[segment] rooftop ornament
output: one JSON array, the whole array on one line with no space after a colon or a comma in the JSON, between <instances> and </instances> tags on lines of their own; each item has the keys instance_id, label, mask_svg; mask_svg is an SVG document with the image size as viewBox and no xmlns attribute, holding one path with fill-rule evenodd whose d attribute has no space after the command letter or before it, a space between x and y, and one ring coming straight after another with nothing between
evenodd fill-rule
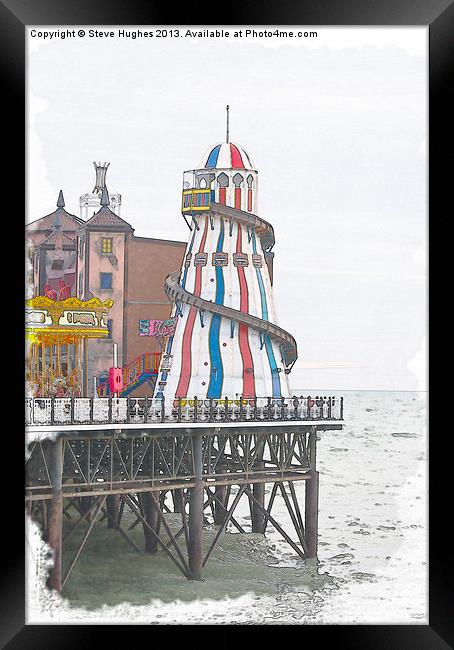
<instances>
[{"instance_id":1,"label":"rooftop ornament","mask_svg":"<svg viewBox=\"0 0 454 650\"><path fill-rule=\"evenodd\" d=\"M107 170L111 163L104 162L104 164L93 162L95 168L96 174L96 178L95 185L93 191L97 193L102 192L106 185L106 176Z\"/></svg>"}]
</instances>

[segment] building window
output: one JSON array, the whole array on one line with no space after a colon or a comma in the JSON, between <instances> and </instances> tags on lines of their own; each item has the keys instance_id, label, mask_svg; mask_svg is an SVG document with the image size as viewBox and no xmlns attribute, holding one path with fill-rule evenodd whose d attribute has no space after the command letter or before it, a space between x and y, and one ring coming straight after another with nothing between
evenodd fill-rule
<instances>
[{"instance_id":1,"label":"building window","mask_svg":"<svg viewBox=\"0 0 454 650\"><path fill-rule=\"evenodd\" d=\"M112 254L112 238L102 238L102 254Z\"/></svg>"},{"instance_id":2,"label":"building window","mask_svg":"<svg viewBox=\"0 0 454 650\"><path fill-rule=\"evenodd\" d=\"M103 289L112 289L112 273L105 273L101 272L100 275L100 288Z\"/></svg>"},{"instance_id":3,"label":"building window","mask_svg":"<svg viewBox=\"0 0 454 650\"><path fill-rule=\"evenodd\" d=\"M55 270L59 271L63 270L64 266L64 260L62 259L55 259L52 261L51 270Z\"/></svg>"},{"instance_id":4,"label":"building window","mask_svg":"<svg viewBox=\"0 0 454 650\"><path fill-rule=\"evenodd\" d=\"M112 335L113 321L112 319L108 319L107 322L108 335L107 337L108 339L112 339Z\"/></svg>"},{"instance_id":5,"label":"building window","mask_svg":"<svg viewBox=\"0 0 454 650\"><path fill-rule=\"evenodd\" d=\"M79 296L82 296L83 292L83 271L79 272L79 284L78 286Z\"/></svg>"}]
</instances>

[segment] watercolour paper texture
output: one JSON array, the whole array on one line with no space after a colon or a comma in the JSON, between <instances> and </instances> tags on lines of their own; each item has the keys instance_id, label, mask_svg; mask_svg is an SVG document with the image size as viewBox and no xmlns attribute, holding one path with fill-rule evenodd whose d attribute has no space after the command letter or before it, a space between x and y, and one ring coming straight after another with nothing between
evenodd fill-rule
<instances>
[{"instance_id":1,"label":"watercolour paper texture","mask_svg":"<svg viewBox=\"0 0 454 650\"><path fill-rule=\"evenodd\" d=\"M428 623L426 365L427 284L427 28L232 27L32 26L27 28L27 219L26 294L35 332L49 326L51 300L73 299L58 322L76 337L41 348L31 336L29 397L79 398L109 395L110 366L122 369L118 395L162 400L172 417L179 418L178 408L194 409L194 396L228 415L247 408L254 419L253 399L269 399L258 408L299 408L328 409L334 419L343 397L343 427L317 431L318 509L317 557L301 558L271 523L260 534L245 492L203 571L203 581L186 579L163 551L145 554L142 521L126 506L122 526L130 541L109 526L102 510L60 595L45 586L51 559L36 522L27 519L27 623L195 623L424 624ZM289 515L290 485L285 495L266 482L264 500L275 499L272 515L303 549ZM63 545L63 575L90 523L90 515ZM175 512L168 492L165 520L174 534L179 530L181 511ZM218 533L209 511L203 529L205 551ZM81 515L70 505L63 520L64 537ZM50 434L27 428L27 455L33 454L33 442ZM295 500L304 505L305 481L294 481ZM163 289L165 277L173 271L175 294ZM292 405L292 396L313 396L310 402ZM259 322L277 324L271 335ZM42 522L43 511L36 505L35 520ZM140 514L146 502L134 496ZM186 304L186 292L200 300ZM48 362L53 373L39 374Z\"/></svg>"}]
</instances>

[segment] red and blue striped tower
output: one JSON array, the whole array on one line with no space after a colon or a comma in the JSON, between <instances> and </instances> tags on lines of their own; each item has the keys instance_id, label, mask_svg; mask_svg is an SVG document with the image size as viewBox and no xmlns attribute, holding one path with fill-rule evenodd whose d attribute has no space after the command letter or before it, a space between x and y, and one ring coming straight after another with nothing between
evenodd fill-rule
<instances>
[{"instance_id":1,"label":"red and blue striped tower","mask_svg":"<svg viewBox=\"0 0 454 650\"><path fill-rule=\"evenodd\" d=\"M182 213L191 231L181 271L171 274L166 281L166 291L174 303L174 314L177 318L175 333L168 341L162 360L155 395L166 397L166 404L172 404L174 398L229 399L264 397L290 397L288 374L297 357L296 343L293 336L278 326L272 293L272 275L274 232L270 223L257 215L257 197L258 173L244 147L229 141L228 128L226 141L209 147L197 169L184 172L182 200Z\"/></svg>"}]
</instances>

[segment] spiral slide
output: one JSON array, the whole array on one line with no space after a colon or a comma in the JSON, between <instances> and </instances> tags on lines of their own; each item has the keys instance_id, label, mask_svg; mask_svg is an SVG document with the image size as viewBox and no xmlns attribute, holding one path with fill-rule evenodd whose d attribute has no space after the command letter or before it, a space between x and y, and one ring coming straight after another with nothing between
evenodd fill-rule
<instances>
[{"instance_id":1,"label":"spiral slide","mask_svg":"<svg viewBox=\"0 0 454 650\"><path fill-rule=\"evenodd\" d=\"M258 277L262 300L262 318L250 314L245 310L238 310L219 303L223 302L217 298L215 302L201 298L197 289L192 293L186 290L183 282L180 282L180 271L176 271L167 276L164 288L167 296L172 300L192 307L191 312L203 310L212 314L218 318L222 317L236 323L240 326L250 327L261 333L271 364L275 363L269 340L272 339L280 346L286 374L290 372L298 356L296 341L292 335L280 327L268 320L268 314L261 276ZM270 251L274 244L274 233L272 225L256 215L218 203L212 202L208 211L214 216L218 216L228 220L234 220L243 226L253 238L255 251L255 235L260 239L261 248L265 254ZM240 283L242 278L240 274Z\"/></svg>"}]
</instances>

